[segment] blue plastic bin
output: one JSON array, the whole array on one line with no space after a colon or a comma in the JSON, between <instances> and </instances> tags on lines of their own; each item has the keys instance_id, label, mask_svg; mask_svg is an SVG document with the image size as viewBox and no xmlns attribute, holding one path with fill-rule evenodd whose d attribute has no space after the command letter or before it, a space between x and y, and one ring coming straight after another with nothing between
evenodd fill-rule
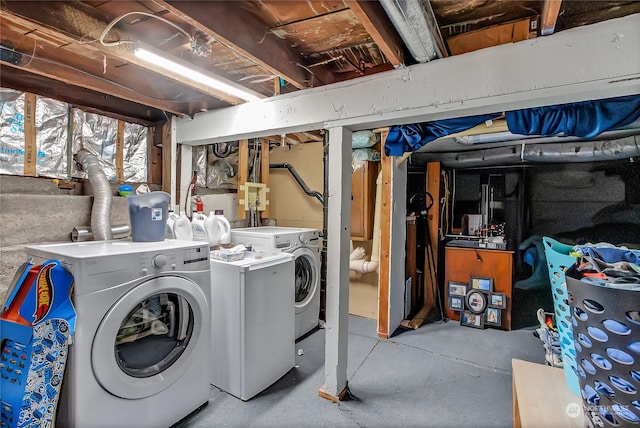
<instances>
[{"instance_id":1,"label":"blue plastic bin","mask_svg":"<svg viewBox=\"0 0 640 428\"><path fill-rule=\"evenodd\" d=\"M579 397L581 396L580 391L580 387L576 364L576 353L574 342L572 324L565 273L576 261L576 258L569 255L572 249L571 245L564 244L548 237L543 237L545 252L552 292L556 322L561 350L565 380L570 389Z\"/></svg>"}]
</instances>

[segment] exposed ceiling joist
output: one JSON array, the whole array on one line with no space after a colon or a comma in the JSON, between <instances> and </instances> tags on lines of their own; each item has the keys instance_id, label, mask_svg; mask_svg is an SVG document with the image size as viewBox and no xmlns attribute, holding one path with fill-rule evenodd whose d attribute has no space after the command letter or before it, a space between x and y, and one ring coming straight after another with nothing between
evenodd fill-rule
<instances>
[{"instance_id":1,"label":"exposed ceiling joist","mask_svg":"<svg viewBox=\"0 0 640 428\"><path fill-rule=\"evenodd\" d=\"M271 34L268 28L249 13L242 13L242 9L228 2L213 1L208 3L204 9L201 2L187 2L154 0L155 4L165 8L183 19L199 30L233 50L240 53L249 60L267 69L272 73L285 79L299 89L308 87L309 76L305 69L298 64L300 60L288 46L286 42ZM314 74L326 84L335 80L327 70L320 70L314 69Z\"/></svg>"},{"instance_id":2,"label":"exposed ceiling joist","mask_svg":"<svg viewBox=\"0 0 640 428\"><path fill-rule=\"evenodd\" d=\"M556 24L560 10L562 2L562 0L544 0L541 17L540 30L540 34L543 36L548 35L554 33Z\"/></svg>"},{"instance_id":3,"label":"exposed ceiling joist","mask_svg":"<svg viewBox=\"0 0 640 428\"><path fill-rule=\"evenodd\" d=\"M393 27L387 16L379 3L368 0L347 0L347 4L351 10L358 19L388 60L395 68L404 65L404 54L400 37Z\"/></svg>"}]
</instances>

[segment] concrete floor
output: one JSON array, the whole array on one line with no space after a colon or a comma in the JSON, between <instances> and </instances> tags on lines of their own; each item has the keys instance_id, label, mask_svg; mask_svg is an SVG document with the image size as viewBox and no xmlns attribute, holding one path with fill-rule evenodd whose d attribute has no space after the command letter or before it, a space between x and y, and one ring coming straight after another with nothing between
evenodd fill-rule
<instances>
[{"instance_id":1,"label":"concrete floor","mask_svg":"<svg viewBox=\"0 0 640 428\"><path fill-rule=\"evenodd\" d=\"M512 426L511 359L515 358L544 364L544 352L541 341L532 335L534 328L515 330L509 332L492 329L480 330L462 326L453 321L442 324L426 324L416 330L407 330L387 340L377 339L375 320L351 316L349 322L348 385L353 398L335 404L318 396L317 392L324 382L324 330L318 330L296 343L296 349L304 351L296 357L296 366L272 386L246 403L212 386L209 403L174 426L179 427L321 427L351 426L368 427L455 427Z\"/></svg>"}]
</instances>

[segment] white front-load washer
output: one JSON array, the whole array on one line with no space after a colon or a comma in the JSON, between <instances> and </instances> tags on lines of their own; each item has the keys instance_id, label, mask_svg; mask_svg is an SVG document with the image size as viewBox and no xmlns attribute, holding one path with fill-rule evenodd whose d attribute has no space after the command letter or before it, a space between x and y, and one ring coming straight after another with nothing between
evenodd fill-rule
<instances>
[{"instance_id":1,"label":"white front-load washer","mask_svg":"<svg viewBox=\"0 0 640 428\"><path fill-rule=\"evenodd\" d=\"M232 243L250 245L253 250L264 251L278 250L294 254L295 259L295 312L296 340L317 327L319 322L321 265L319 241L319 233L318 229L305 228L264 226L260 227L231 229Z\"/></svg>"},{"instance_id":2,"label":"white front-load washer","mask_svg":"<svg viewBox=\"0 0 640 428\"><path fill-rule=\"evenodd\" d=\"M167 427L182 419L208 401L210 389L210 268L208 243L204 242L169 240L158 242L137 242L115 240L28 246L24 252L38 261L58 259L74 277L72 300L77 313L75 334L71 344L56 417L58 427Z\"/></svg>"}]
</instances>

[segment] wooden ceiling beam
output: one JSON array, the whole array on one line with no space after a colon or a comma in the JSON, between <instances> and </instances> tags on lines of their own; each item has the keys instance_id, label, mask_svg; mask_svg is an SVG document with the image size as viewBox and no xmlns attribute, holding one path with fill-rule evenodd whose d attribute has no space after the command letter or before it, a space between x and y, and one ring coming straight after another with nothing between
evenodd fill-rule
<instances>
[{"instance_id":1,"label":"wooden ceiling beam","mask_svg":"<svg viewBox=\"0 0 640 428\"><path fill-rule=\"evenodd\" d=\"M543 36L553 34L554 32L562 2L562 0L544 0L541 17L540 30L540 34Z\"/></svg>"},{"instance_id":2,"label":"wooden ceiling beam","mask_svg":"<svg viewBox=\"0 0 640 428\"><path fill-rule=\"evenodd\" d=\"M33 93L46 97L68 103L85 111L94 112L118 119L147 126L153 126L156 122L169 119L165 110L147 106L99 91L69 84L51 79L43 75L24 70L12 64L0 61L2 69L2 86L20 91Z\"/></svg>"},{"instance_id":3,"label":"wooden ceiling beam","mask_svg":"<svg viewBox=\"0 0 640 428\"><path fill-rule=\"evenodd\" d=\"M232 104L243 103L241 99L191 80L184 76L177 73L171 73L138 58L133 54L133 44L128 44L106 47L97 42L88 44L87 35L95 38L96 31L104 29L108 24L80 3L47 2L46 6L35 8L28 2L15 2L4 2L0 14L3 19L22 23L27 26L32 26L36 32L46 34L50 37L64 41L64 49L70 49L70 44L74 51L80 50L86 52L87 56L99 57L108 63L131 64L160 75L172 81ZM123 40L136 40L120 30L119 35ZM103 78L107 79L111 78L108 67L106 66ZM136 73L133 69L129 73Z\"/></svg>"},{"instance_id":4,"label":"wooden ceiling beam","mask_svg":"<svg viewBox=\"0 0 640 428\"><path fill-rule=\"evenodd\" d=\"M384 54L389 62L396 68L404 64L403 44L399 35L395 30L379 2L375 2L368 0L346 0L347 4L353 13L358 19L369 34L373 40Z\"/></svg>"},{"instance_id":5,"label":"wooden ceiling beam","mask_svg":"<svg viewBox=\"0 0 640 428\"><path fill-rule=\"evenodd\" d=\"M227 47L275 75L279 76L300 90L309 87L309 75L297 54L289 48L287 42L273 35L265 25L252 15L247 13L243 13L243 9L232 2L216 1L206 3L195 1L173 1L153 0L154 4L165 8L194 27L218 41ZM313 71L315 78L326 84L334 82L335 78L326 68L322 69L315 68Z\"/></svg>"}]
</instances>

